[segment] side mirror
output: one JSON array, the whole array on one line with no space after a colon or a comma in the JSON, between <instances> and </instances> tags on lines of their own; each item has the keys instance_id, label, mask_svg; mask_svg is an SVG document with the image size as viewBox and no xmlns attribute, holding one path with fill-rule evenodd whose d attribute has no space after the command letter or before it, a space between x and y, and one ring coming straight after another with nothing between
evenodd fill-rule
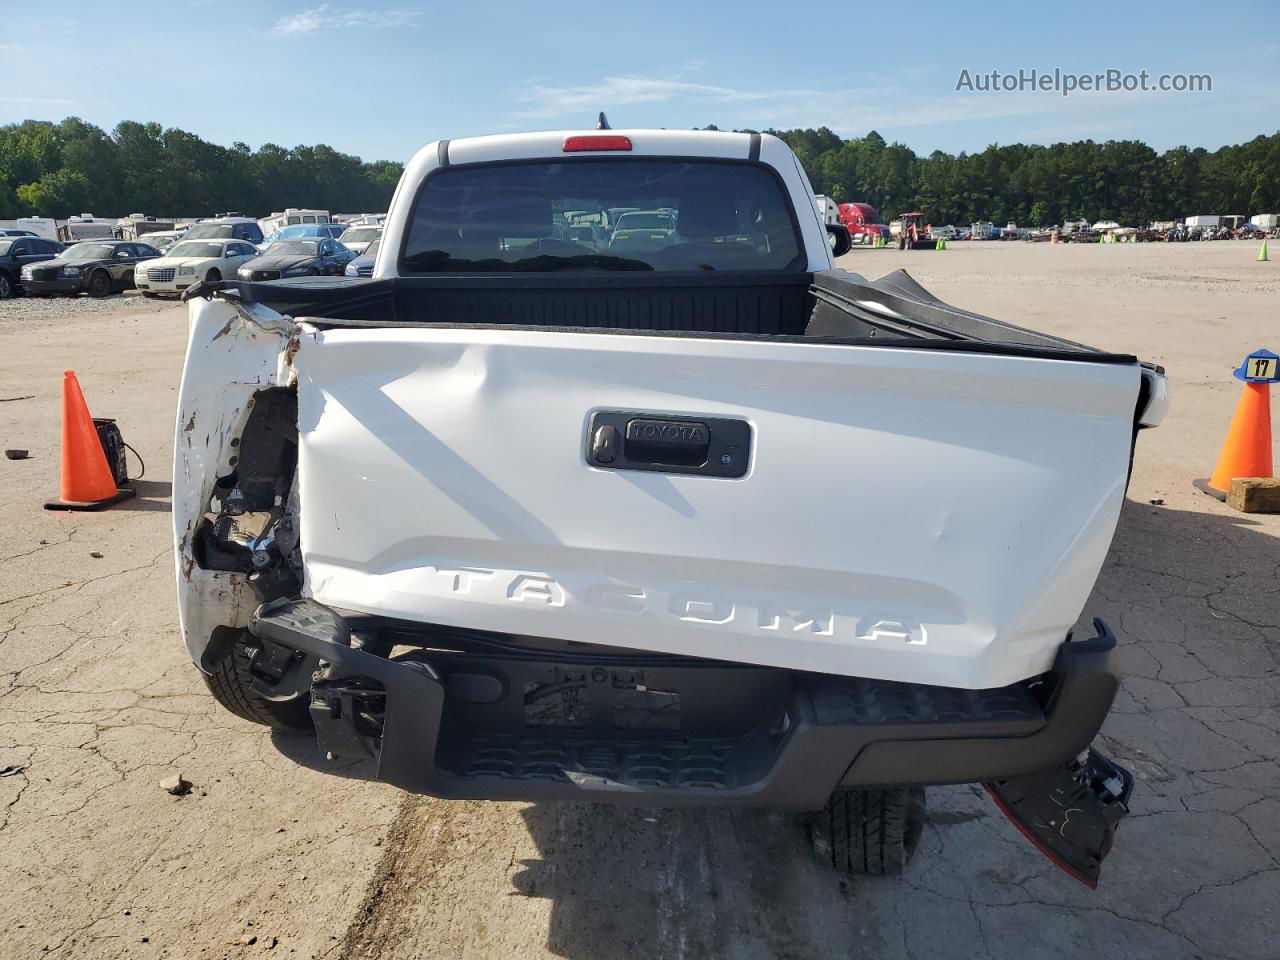
<instances>
[{"instance_id":1,"label":"side mirror","mask_svg":"<svg viewBox=\"0 0 1280 960\"><path fill-rule=\"evenodd\" d=\"M831 245L833 258L837 258L849 252L852 247L852 241L849 232L844 226L835 224L827 224L826 228L829 235L828 239Z\"/></svg>"}]
</instances>

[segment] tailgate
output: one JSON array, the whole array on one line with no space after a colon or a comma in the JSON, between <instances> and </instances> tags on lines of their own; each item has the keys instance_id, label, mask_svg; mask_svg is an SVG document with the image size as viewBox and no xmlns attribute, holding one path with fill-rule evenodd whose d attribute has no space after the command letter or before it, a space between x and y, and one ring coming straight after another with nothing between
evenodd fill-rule
<instances>
[{"instance_id":1,"label":"tailgate","mask_svg":"<svg viewBox=\"0 0 1280 960\"><path fill-rule=\"evenodd\" d=\"M840 674L975 688L1001 686L1046 670L1082 607L1107 552L1124 494L1140 377L1138 365L892 347L521 329L405 328L311 330L303 336L294 362L299 375L299 499L306 594L331 607L446 625ZM590 463L600 424L618 423L611 464ZM699 424L712 435L713 469L698 469ZM634 419L660 442L648 447Z\"/></svg>"}]
</instances>

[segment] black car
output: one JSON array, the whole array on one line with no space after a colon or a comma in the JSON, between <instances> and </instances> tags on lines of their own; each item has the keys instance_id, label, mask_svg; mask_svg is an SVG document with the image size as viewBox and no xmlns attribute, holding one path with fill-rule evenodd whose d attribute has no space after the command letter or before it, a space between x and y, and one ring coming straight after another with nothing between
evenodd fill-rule
<instances>
[{"instance_id":1,"label":"black car","mask_svg":"<svg viewBox=\"0 0 1280 960\"><path fill-rule=\"evenodd\" d=\"M343 275L346 266L356 255L337 240L314 237L274 243L264 251L263 255L242 264L237 273L240 280L267 281L288 277L330 275Z\"/></svg>"},{"instance_id":2,"label":"black car","mask_svg":"<svg viewBox=\"0 0 1280 960\"><path fill-rule=\"evenodd\" d=\"M23 282L21 276L23 269L31 264L49 260L61 254L66 248L60 243L42 238L26 236L22 237L0 237L0 300L8 298L18 291Z\"/></svg>"},{"instance_id":3,"label":"black car","mask_svg":"<svg viewBox=\"0 0 1280 960\"><path fill-rule=\"evenodd\" d=\"M242 217L232 219L217 219L201 221L190 227L180 239L184 240L203 239L237 239L257 245L263 242L263 234L259 225L254 221Z\"/></svg>"},{"instance_id":4,"label":"black car","mask_svg":"<svg viewBox=\"0 0 1280 960\"><path fill-rule=\"evenodd\" d=\"M24 267L21 273L21 281L27 293L39 296L51 294L75 295L85 291L92 296L99 297L134 287L134 268L139 262L160 257L160 252L145 243L126 241L102 241L86 240L69 247L54 259Z\"/></svg>"}]
</instances>

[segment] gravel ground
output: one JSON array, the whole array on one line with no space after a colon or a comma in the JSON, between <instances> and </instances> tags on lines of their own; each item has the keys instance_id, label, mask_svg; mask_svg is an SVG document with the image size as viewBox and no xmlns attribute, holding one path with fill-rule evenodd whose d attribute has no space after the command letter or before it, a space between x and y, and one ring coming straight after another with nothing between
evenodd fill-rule
<instances>
[{"instance_id":1,"label":"gravel ground","mask_svg":"<svg viewBox=\"0 0 1280 960\"><path fill-rule=\"evenodd\" d=\"M161 311L173 306L175 301L143 298L140 294L132 292L95 299L86 295L47 297L16 296L0 302L0 331L14 324L29 327L48 325L64 325L69 321L126 313L143 315Z\"/></svg>"},{"instance_id":2,"label":"gravel ground","mask_svg":"<svg viewBox=\"0 0 1280 960\"><path fill-rule=\"evenodd\" d=\"M1100 247L956 243L947 252L854 251L843 264L874 277L905 265L936 294L959 305L1167 365L1174 403L1165 425L1140 437L1131 488L1110 557L1083 615L1105 617L1120 636L1125 683L1103 733L1104 748L1137 774L1133 815L1123 823L1097 892L1090 892L1052 869L972 786L930 790L930 814L918 854L902 880L841 880L815 862L795 819L769 813L641 811L586 805L483 804L407 797L378 784L324 773L311 740L269 734L216 708L192 670L177 633L168 509L174 398L185 335L184 311L131 299L88 304L0 303L0 369L0 397L31 396L0 405L2 445L31 447L33 460L0 463L0 765L24 768L0 780L0 956L79 958L229 957L428 958L892 958L1041 960L1094 956L1175 960L1275 960L1280 919L1280 550L1280 516L1241 516L1190 488L1210 470L1240 389L1229 373L1252 348L1277 345L1273 319L1280 263L1255 263L1253 246L1233 243ZM136 500L101 514L53 514L39 505L57 486L58 388L64 368L77 369L94 414L118 417L127 437L153 464ZM171 797L158 783L179 770L195 785L189 796Z\"/></svg>"}]
</instances>

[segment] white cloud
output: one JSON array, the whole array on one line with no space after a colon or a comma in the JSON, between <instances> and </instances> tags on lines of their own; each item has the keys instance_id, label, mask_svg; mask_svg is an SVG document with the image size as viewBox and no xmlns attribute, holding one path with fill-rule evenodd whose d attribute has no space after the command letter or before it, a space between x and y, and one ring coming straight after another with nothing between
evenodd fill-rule
<instances>
[{"instance_id":1,"label":"white cloud","mask_svg":"<svg viewBox=\"0 0 1280 960\"><path fill-rule=\"evenodd\" d=\"M891 139L902 137L909 131L960 123L980 128L987 122L1008 121L1005 131L1058 126L1064 133L1036 139L1064 139L1072 129L1110 131L1101 114L1130 121L1135 109L1167 108L1181 100L1185 110L1198 106L1197 97L1185 94L1080 92L1069 97L1040 93L955 93L946 88L929 92L888 81L876 86L817 89L752 89L690 81L680 72L667 75L618 75L574 86L557 86L535 80L511 94L519 108L508 115L506 127L515 128L532 120L583 119L602 109L621 126L627 126L624 115L613 109L630 104L673 104L681 117L697 116L727 128L801 128L827 126L843 137L861 137L874 128ZM1215 106L1224 109L1227 105L1215 100Z\"/></svg>"},{"instance_id":2,"label":"white cloud","mask_svg":"<svg viewBox=\"0 0 1280 960\"><path fill-rule=\"evenodd\" d=\"M379 29L407 27L416 23L421 15L420 11L405 9L372 10L360 9L333 9L327 3L293 15L280 18L274 26L275 32L285 34L308 33L328 29Z\"/></svg>"},{"instance_id":3,"label":"white cloud","mask_svg":"<svg viewBox=\"0 0 1280 960\"><path fill-rule=\"evenodd\" d=\"M822 96L821 92L801 90L751 91L730 87L685 81L678 74L670 77L631 75L607 77L594 83L575 86L556 86L534 83L517 93L514 99L529 106L513 116L526 119L547 118L629 104L670 102L675 100L732 103L758 102L788 98L800 99L809 96Z\"/></svg>"}]
</instances>

